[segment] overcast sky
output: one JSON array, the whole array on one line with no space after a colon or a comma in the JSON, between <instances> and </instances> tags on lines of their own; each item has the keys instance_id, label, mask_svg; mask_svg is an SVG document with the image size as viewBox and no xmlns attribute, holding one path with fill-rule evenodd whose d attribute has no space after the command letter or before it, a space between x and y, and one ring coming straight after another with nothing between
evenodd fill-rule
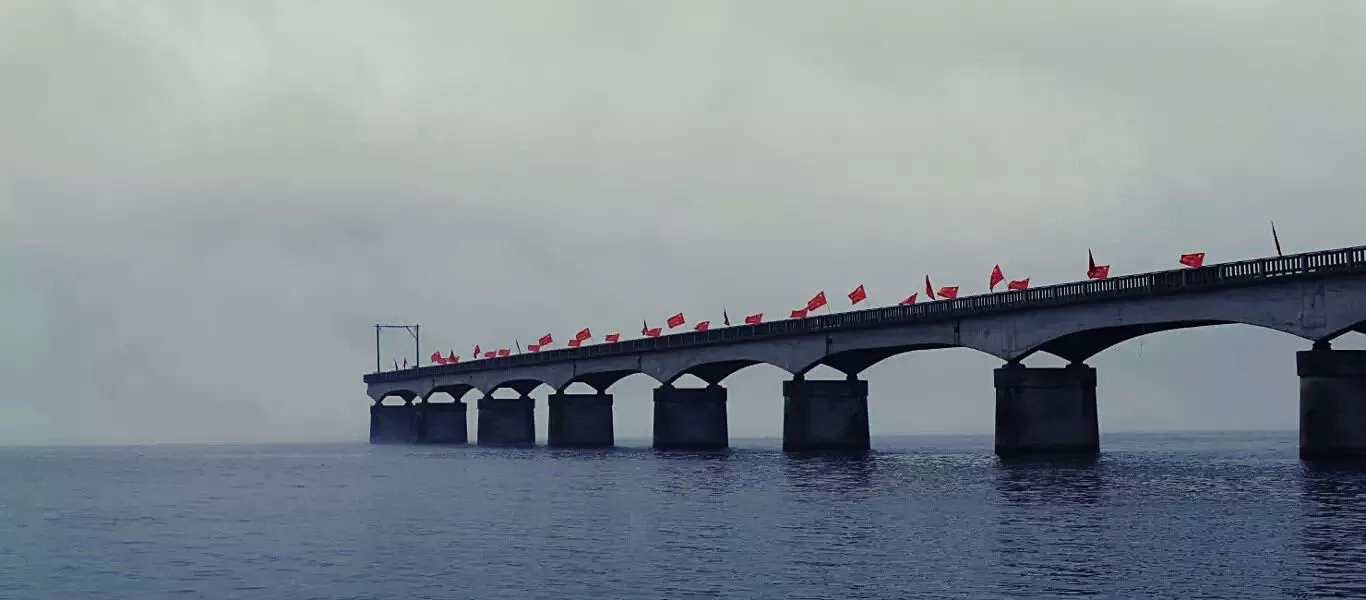
<instances>
[{"instance_id":1,"label":"overcast sky","mask_svg":"<svg viewBox=\"0 0 1366 600\"><path fill-rule=\"evenodd\" d=\"M694 318L785 312L822 288L834 299L863 282L875 303L893 303L920 287L922 276L981 292L992 264L1042 285L1083 277L1088 246L1118 274L1172 267L1177 253L1204 250L1213 262L1271 254L1268 221L1275 219L1287 252L1366 243L1366 2L864 1L372 1L0 0L0 444L364 439L368 403L360 377L373 368L374 322L421 322L427 349L523 345L548 329L563 339L582 326L630 334L679 310ZM1234 326L1154 335L1097 355L1102 431L1296 427L1297 399L1293 352L1308 345L1285 334ZM995 358L960 349L900 355L869 370L873 434L991 431ZM782 371L756 366L729 379L733 436L780 435ZM615 386L618 438L649 438L651 380L637 375ZM412 347L397 333L386 339L386 365Z\"/></svg>"}]
</instances>

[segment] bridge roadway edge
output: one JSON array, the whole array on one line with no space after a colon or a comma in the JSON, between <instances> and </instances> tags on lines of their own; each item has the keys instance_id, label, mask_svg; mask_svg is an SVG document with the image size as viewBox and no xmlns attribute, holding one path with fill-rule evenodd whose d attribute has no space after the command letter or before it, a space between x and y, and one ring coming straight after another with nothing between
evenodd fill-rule
<instances>
[{"instance_id":1,"label":"bridge roadway edge","mask_svg":"<svg viewBox=\"0 0 1366 600\"><path fill-rule=\"evenodd\" d=\"M574 381L593 381L601 392L623 376L643 372L665 383L710 364L773 364L798 376L816 365L827 364L853 376L886 357L921 349L968 346L1013 363L1034 352L1051 352L1077 364L1110 346L1148 333L1190 327L1242 323L1280 331L1320 343L1348 331L1364 329L1366 300L1366 250L1355 248L1307 255L1142 275L1144 285L1155 286L1162 281L1205 282L1191 287L1164 288L1163 292L1134 294L1132 275L1119 287L1097 288L1092 281L1049 287L1053 289L1085 286L1103 292L1083 303L1076 300L957 315L947 308L954 301L933 303L915 314L881 308L780 323L757 336L756 330L709 337L686 334L589 347L593 352L559 350L521 360L496 359L463 365L459 368L427 367L410 372L366 375L367 393L377 401L389 395L425 397L440 389L477 389L486 394L502 386L549 384L558 391ZM1257 280L1209 284L1211 268L1221 277L1230 269L1258 272ZM978 304L1033 290L968 298ZM1272 272L1287 263L1300 272ZM998 384L998 447L1002 391ZM754 325L718 330L755 330ZM908 313L913 319L887 318Z\"/></svg>"}]
</instances>

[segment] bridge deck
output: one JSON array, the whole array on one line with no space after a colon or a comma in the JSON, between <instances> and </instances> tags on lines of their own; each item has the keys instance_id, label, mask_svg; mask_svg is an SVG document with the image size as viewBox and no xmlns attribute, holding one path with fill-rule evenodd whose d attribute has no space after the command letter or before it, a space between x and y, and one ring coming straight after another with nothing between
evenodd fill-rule
<instances>
[{"instance_id":1,"label":"bridge deck","mask_svg":"<svg viewBox=\"0 0 1366 600\"><path fill-rule=\"evenodd\" d=\"M1212 291L1225 288L1257 286L1272 280L1301 280L1366 273L1366 245L1308 253L1211 265L1195 269L1187 268L1052 285L1026 290L984 294L906 306L880 307L798 319L781 320L763 324L734 326L701 332L688 332L573 348L568 348L446 365L434 365L400 371L371 373L363 378L366 383L385 383L439 375L450 375L593 358L673 350L746 341L804 335L812 333L948 321L965 317L1043 309L1062 306Z\"/></svg>"}]
</instances>

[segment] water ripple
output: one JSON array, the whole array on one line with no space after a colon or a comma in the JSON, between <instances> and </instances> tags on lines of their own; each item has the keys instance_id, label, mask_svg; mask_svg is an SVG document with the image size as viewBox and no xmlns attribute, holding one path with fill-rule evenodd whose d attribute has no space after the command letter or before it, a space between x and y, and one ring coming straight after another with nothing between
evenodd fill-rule
<instances>
[{"instance_id":1,"label":"water ripple","mask_svg":"<svg viewBox=\"0 0 1366 600\"><path fill-rule=\"evenodd\" d=\"M991 455L989 438L878 440L879 452L846 456L791 456L763 447L707 453L657 453L644 449L575 452L562 450L335 446L8 449L0 456L0 597L429 598L985 598L1154 597L1197 598L1366 597L1366 470L1303 466L1294 456L1294 436L1108 436L1105 455L1091 460L1000 461Z\"/></svg>"}]
</instances>

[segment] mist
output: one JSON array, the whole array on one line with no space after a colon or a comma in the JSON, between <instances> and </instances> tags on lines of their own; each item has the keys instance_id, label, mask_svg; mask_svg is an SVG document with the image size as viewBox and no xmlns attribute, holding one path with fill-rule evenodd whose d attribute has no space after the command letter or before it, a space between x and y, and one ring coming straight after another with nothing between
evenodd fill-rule
<instances>
[{"instance_id":1,"label":"mist","mask_svg":"<svg viewBox=\"0 0 1366 600\"><path fill-rule=\"evenodd\" d=\"M780 316L822 289L844 310L843 294L864 283L873 304L892 304L919 288L923 277L983 293L992 265L1041 285L1083 278L1088 248L1116 274L1171 268L1181 252L1206 251L1210 263L1270 255L1273 219L1287 253L1361 244L1366 213L1360 165L1366 154L1366 4L1294 2L728 2L519 2L11 1L0 3L0 383L0 443L29 444L363 440L369 403L360 377L374 369L374 323L422 323L424 352L523 346L548 331L563 340L582 327L628 335L681 310L693 321L760 312ZM1097 355L1101 431L1294 428L1297 414L1294 353L1308 342L1246 325L1154 334ZM988 432L992 426L994 357L959 348L898 356L868 370L873 434ZM782 371L757 366L729 378L731 433L737 437L780 435ZM649 438L651 380L635 375L614 387L618 439ZM410 339L386 335L382 365L413 358ZM536 424L544 441L544 402Z\"/></svg>"}]
</instances>

